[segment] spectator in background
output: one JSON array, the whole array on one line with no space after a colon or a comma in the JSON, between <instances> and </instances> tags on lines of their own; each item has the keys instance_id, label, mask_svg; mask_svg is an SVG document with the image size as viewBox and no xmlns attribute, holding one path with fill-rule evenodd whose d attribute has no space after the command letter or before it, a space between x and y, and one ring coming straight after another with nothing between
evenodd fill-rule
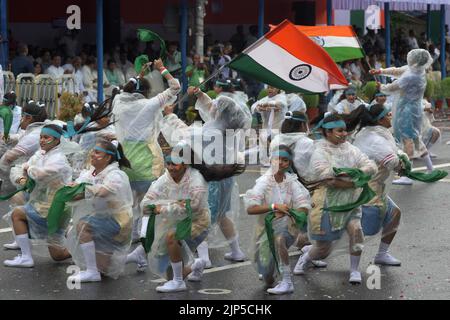
<instances>
[{"instance_id":1,"label":"spectator in background","mask_svg":"<svg viewBox=\"0 0 450 320\"><path fill-rule=\"evenodd\" d=\"M20 43L18 46L18 56L15 57L12 61L12 72L16 78L18 74L23 73L33 73L34 69L33 65L31 61L28 57L28 46L24 43Z\"/></svg>"},{"instance_id":2,"label":"spectator in background","mask_svg":"<svg viewBox=\"0 0 450 320\"><path fill-rule=\"evenodd\" d=\"M75 92L84 96L88 94L84 87L83 82L83 74L82 70L81 57L77 56L73 58L72 62L74 70L73 71L74 78L75 84Z\"/></svg>"},{"instance_id":3,"label":"spectator in background","mask_svg":"<svg viewBox=\"0 0 450 320\"><path fill-rule=\"evenodd\" d=\"M186 69L186 74L189 80L189 86L192 86L197 87L209 76L209 72L207 67L205 63L201 62L201 56L198 54L194 54L193 57L193 64L188 66ZM204 86L203 86L199 88L203 91L205 91L205 90Z\"/></svg>"},{"instance_id":4,"label":"spectator in background","mask_svg":"<svg viewBox=\"0 0 450 320\"><path fill-rule=\"evenodd\" d=\"M244 48L246 44L246 38L244 33L244 29L242 25L238 25L236 28L236 34L233 35L229 40L231 44L234 49L234 53L240 53Z\"/></svg>"},{"instance_id":5,"label":"spectator in background","mask_svg":"<svg viewBox=\"0 0 450 320\"><path fill-rule=\"evenodd\" d=\"M245 47L247 47L249 46L258 40L258 26L256 25L251 25L249 28L249 34L246 39L246 42Z\"/></svg>"},{"instance_id":6,"label":"spectator in background","mask_svg":"<svg viewBox=\"0 0 450 320\"><path fill-rule=\"evenodd\" d=\"M121 51L120 53L120 57L118 65L121 69L124 75L126 80L127 80L132 77L136 76L136 70L135 72L133 63L128 60L127 54L125 51Z\"/></svg>"},{"instance_id":7,"label":"spectator in background","mask_svg":"<svg viewBox=\"0 0 450 320\"><path fill-rule=\"evenodd\" d=\"M409 36L407 37L408 49L409 47L408 51L412 50L413 49L418 49L419 47L414 31L411 28L409 31Z\"/></svg>"},{"instance_id":8,"label":"spectator in background","mask_svg":"<svg viewBox=\"0 0 450 320\"><path fill-rule=\"evenodd\" d=\"M177 44L173 42L171 43L170 43L168 47L166 61L165 59L164 64L169 72L173 75L174 78L178 78L180 76L181 66L181 54L177 49Z\"/></svg>"},{"instance_id":9,"label":"spectator in background","mask_svg":"<svg viewBox=\"0 0 450 320\"><path fill-rule=\"evenodd\" d=\"M52 63L51 58L51 54L49 50L48 49L45 49L41 50L41 56L36 59L41 65L43 71L47 70L48 68L51 64Z\"/></svg>"},{"instance_id":10,"label":"spectator in background","mask_svg":"<svg viewBox=\"0 0 450 320\"><path fill-rule=\"evenodd\" d=\"M107 68L105 71L106 76L109 83L114 86L121 87L125 84L125 77L122 71L118 68L116 63L114 60L110 59L107 63Z\"/></svg>"},{"instance_id":11,"label":"spectator in background","mask_svg":"<svg viewBox=\"0 0 450 320\"><path fill-rule=\"evenodd\" d=\"M434 71L440 71L440 63L439 59L440 51L431 43L428 47L428 51L430 54L433 60L432 69Z\"/></svg>"},{"instance_id":12,"label":"spectator in background","mask_svg":"<svg viewBox=\"0 0 450 320\"><path fill-rule=\"evenodd\" d=\"M33 72L34 76L38 76L38 75L42 74L42 67L40 63L36 61L33 64L34 70Z\"/></svg>"},{"instance_id":13,"label":"spectator in background","mask_svg":"<svg viewBox=\"0 0 450 320\"><path fill-rule=\"evenodd\" d=\"M57 78L60 77L64 74L68 74L71 72L69 71L65 71L61 66L61 56L57 54L55 54L52 58L52 65L47 68L46 73L52 76Z\"/></svg>"},{"instance_id":14,"label":"spectator in background","mask_svg":"<svg viewBox=\"0 0 450 320\"><path fill-rule=\"evenodd\" d=\"M73 58L71 57L67 57L65 63L62 67L66 73L73 73L74 71L73 62ZM69 72L66 72L67 71Z\"/></svg>"}]
</instances>

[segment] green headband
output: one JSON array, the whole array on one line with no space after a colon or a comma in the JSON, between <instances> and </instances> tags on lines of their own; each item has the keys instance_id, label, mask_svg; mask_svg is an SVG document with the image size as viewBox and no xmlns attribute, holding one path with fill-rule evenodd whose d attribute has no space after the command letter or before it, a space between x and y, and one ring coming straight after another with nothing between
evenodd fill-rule
<instances>
[{"instance_id":1,"label":"green headband","mask_svg":"<svg viewBox=\"0 0 450 320\"><path fill-rule=\"evenodd\" d=\"M62 134L53 129L46 127L41 130L41 134L51 136L57 139L60 139L62 135Z\"/></svg>"}]
</instances>

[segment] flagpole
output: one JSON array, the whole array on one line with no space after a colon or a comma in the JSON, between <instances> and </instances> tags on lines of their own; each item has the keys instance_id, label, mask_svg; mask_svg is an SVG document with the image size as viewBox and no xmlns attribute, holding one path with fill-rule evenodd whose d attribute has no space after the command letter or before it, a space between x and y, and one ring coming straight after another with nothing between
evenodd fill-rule
<instances>
[{"instance_id":1,"label":"flagpole","mask_svg":"<svg viewBox=\"0 0 450 320\"><path fill-rule=\"evenodd\" d=\"M201 87L204 84L208 82L215 77L226 67L237 58L237 56L231 60L223 65L219 68L206 79L198 85L195 87L197 88ZM183 96L179 99L178 104L180 104L187 98L188 94L188 92L185 92Z\"/></svg>"}]
</instances>

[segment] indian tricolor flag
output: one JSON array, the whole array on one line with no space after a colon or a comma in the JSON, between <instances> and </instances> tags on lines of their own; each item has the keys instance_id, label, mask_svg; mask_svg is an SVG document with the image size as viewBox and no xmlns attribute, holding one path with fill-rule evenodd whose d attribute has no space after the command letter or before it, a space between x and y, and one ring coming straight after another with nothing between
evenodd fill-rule
<instances>
[{"instance_id":1,"label":"indian tricolor flag","mask_svg":"<svg viewBox=\"0 0 450 320\"><path fill-rule=\"evenodd\" d=\"M296 25L297 29L309 37L319 45L332 57L335 62L339 62L343 61L363 58L364 54L357 37L353 30L352 26L304 26Z\"/></svg>"},{"instance_id":2,"label":"indian tricolor flag","mask_svg":"<svg viewBox=\"0 0 450 320\"><path fill-rule=\"evenodd\" d=\"M348 82L336 64L326 52L312 40L298 30L294 24L286 20L280 24L257 41L232 60L229 66L243 74L270 85L289 92L320 93L335 89L347 87Z\"/></svg>"}]
</instances>

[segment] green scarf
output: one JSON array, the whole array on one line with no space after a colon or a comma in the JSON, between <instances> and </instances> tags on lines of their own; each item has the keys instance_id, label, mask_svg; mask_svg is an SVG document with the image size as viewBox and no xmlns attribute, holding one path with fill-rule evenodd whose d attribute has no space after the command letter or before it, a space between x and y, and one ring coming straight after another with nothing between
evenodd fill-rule
<instances>
[{"instance_id":1,"label":"green scarf","mask_svg":"<svg viewBox=\"0 0 450 320\"><path fill-rule=\"evenodd\" d=\"M445 171L441 170L433 170L431 173L427 174L428 173L412 172L412 168L411 163L406 155L403 154L398 156L404 168L400 173L400 175L405 176L413 180L415 180L428 183L435 182L444 178L449 174Z\"/></svg>"},{"instance_id":2,"label":"green scarf","mask_svg":"<svg viewBox=\"0 0 450 320\"><path fill-rule=\"evenodd\" d=\"M177 240L185 240L191 236L192 226L192 209L190 203L190 199L185 199L185 205L187 216L186 218L182 220L177 223L176 228L175 236ZM146 252L146 253L150 252L154 239L155 233L155 218L156 216L154 212L156 208L156 206L152 204L147 207L151 210L145 238L141 238L141 242Z\"/></svg>"},{"instance_id":3,"label":"green scarf","mask_svg":"<svg viewBox=\"0 0 450 320\"><path fill-rule=\"evenodd\" d=\"M9 134L13 121L13 113L10 107L8 106L0 106L0 118L3 119L4 130L4 139L7 140L9 136Z\"/></svg>"},{"instance_id":4,"label":"green scarf","mask_svg":"<svg viewBox=\"0 0 450 320\"><path fill-rule=\"evenodd\" d=\"M28 178L24 186L9 194L4 196L0 196L0 201L3 201L8 200L14 196L16 194L23 191L30 193L32 192L36 184L34 180L30 178Z\"/></svg>"},{"instance_id":5,"label":"green scarf","mask_svg":"<svg viewBox=\"0 0 450 320\"><path fill-rule=\"evenodd\" d=\"M372 177L366 174L359 169L351 168L333 168L335 175L342 173L348 174L351 178L356 188L361 188L363 189L359 197L356 202L343 205L328 207L322 209L332 212L347 212L352 210L360 206L369 202L376 194L369 186L368 183Z\"/></svg>"},{"instance_id":6,"label":"green scarf","mask_svg":"<svg viewBox=\"0 0 450 320\"><path fill-rule=\"evenodd\" d=\"M50 207L48 211L47 221L48 229L48 234L51 235L57 232L60 227L70 218L70 212L65 208L66 202L72 201L74 197L85 192L85 188L88 183L81 183L72 187L70 186L65 186L59 189L55 194L54 198Z\"/></svg>"},{"instance_id":7,"label":"green scarf","mask_svg":"<svg viewBox=\"0 0 450 320\"><path fill-rule=\"evenodd\" d=\"M269 244L270 249L276 265L278 271L280 271L279 267L278 258L276 252L274 240L273 227L272 223L275 218L275 211L270 211L265 218L265 229L267 236ZM297 228L302 229L307 223L307 216L304 212L300 212L293 209L289 209L289 214L294 220L296 224Z\"/></svg>"},{"instance_id":8,"label":"green scarf","mask_svg":"<svg viewBox=\"0 0 450 320\"><path fill-rule=\"evenodd\" d=\"M156 206L152 204L147 206L151 212L150 214L146 232L146 236L145 238L141 238L140 240L144 249L146 253L149 253L151 249L154 240L155 232L155 220L156 216L155 212Z\"/></svg>"},{"instance_id":9,"label":"green scarf","mask_svg":"<svg viewBox=\"0 0 450 320\"><path fill-rule=\"evenodd\" d=\"M145 42L155 41L155 40L159 41L161 50L160 52L160 56L163 60L164 59L166 55L166 45L164 40L156 33L150 30L146 29L138 29L137 32L137 36L140 41Z\"/></svg>"}]
</instances>

